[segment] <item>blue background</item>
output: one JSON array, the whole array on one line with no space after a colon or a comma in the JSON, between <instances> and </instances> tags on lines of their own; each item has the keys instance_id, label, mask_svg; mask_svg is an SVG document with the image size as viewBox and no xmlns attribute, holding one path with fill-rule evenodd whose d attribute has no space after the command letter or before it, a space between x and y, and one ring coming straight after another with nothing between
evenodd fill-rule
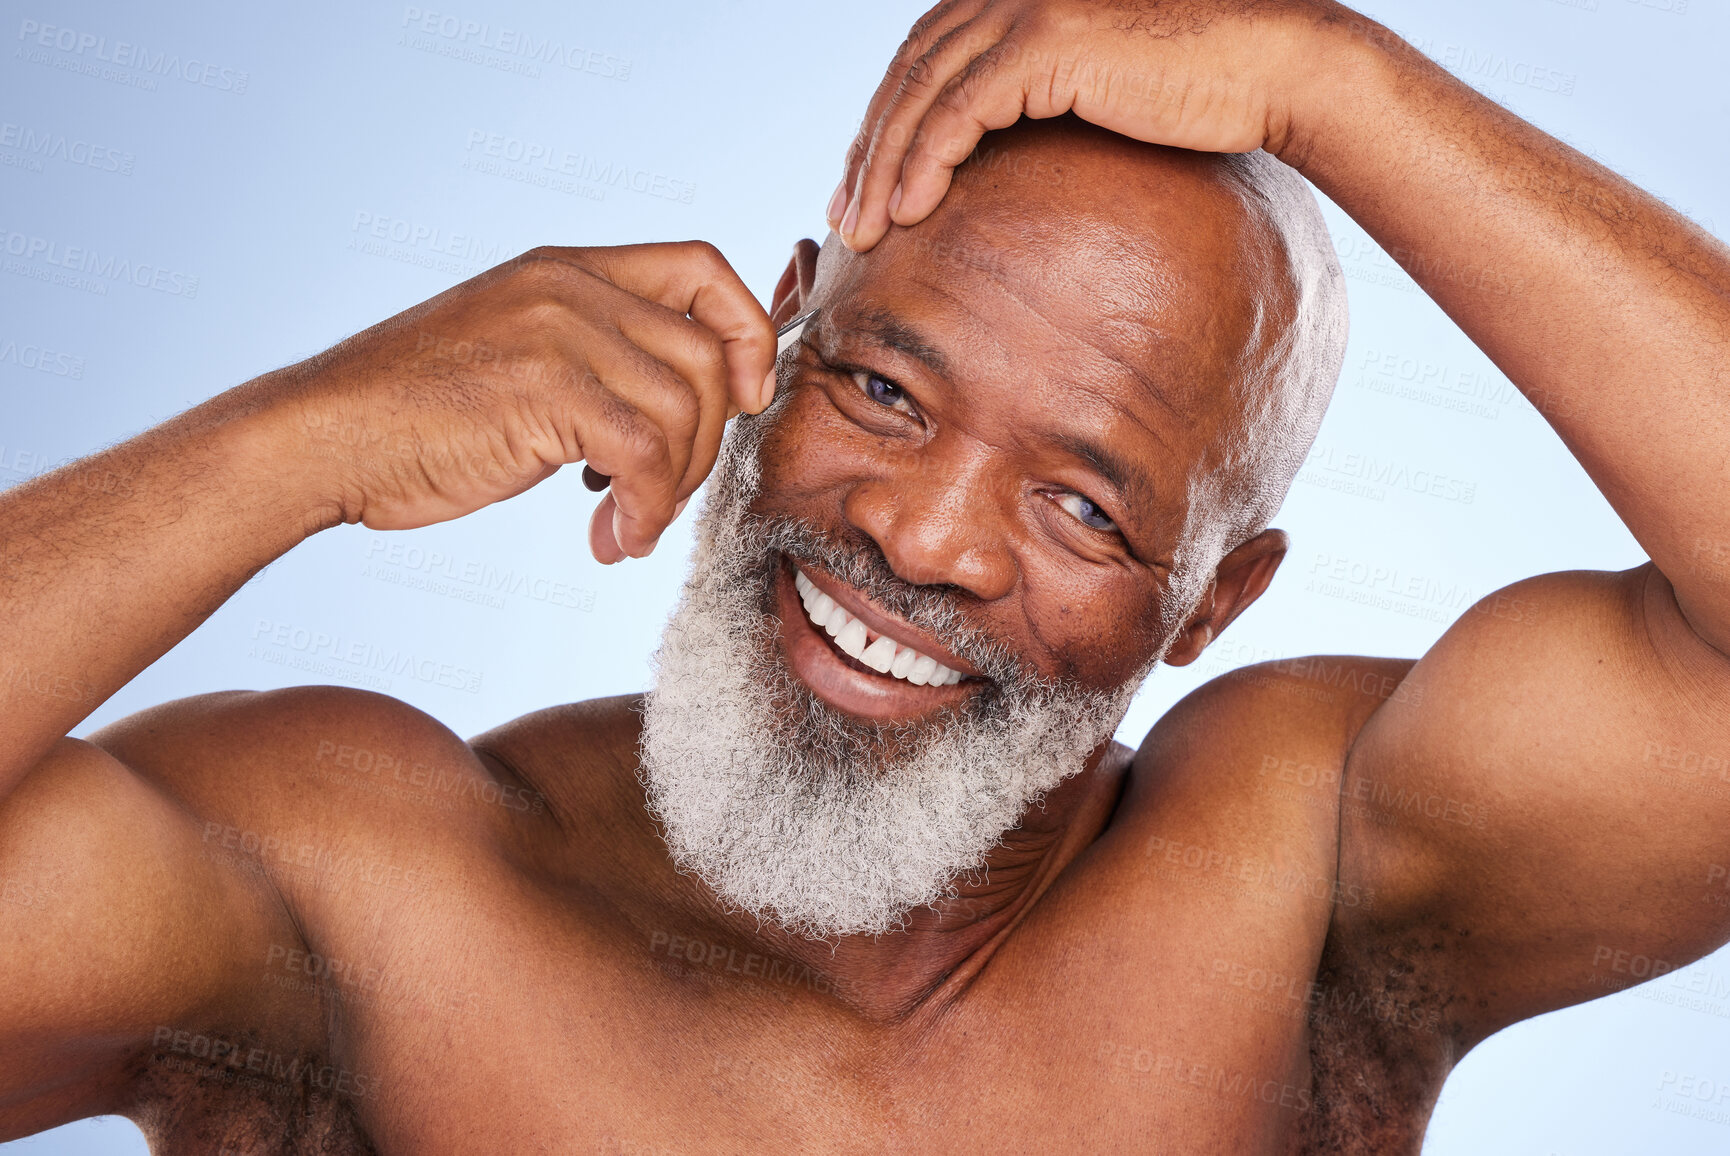
<instances>
[{"instance_id":1,"label":"blue background","mask_svg":"<svg viewBox=\"0 0 1730 1156\"><path fill-rule=\"evenodd\" d=\"M0 442L0 486L126 437L257 373L295 361L529 246L708 238L765 298L798 236L823 236L822 212L863 105L920 4L575 3L339 4L156 6L0 3ZM1642 554L1553 434L1488 361L1345 216L1329 211L1352 294L1353 334L1345 372L1316 451L1280 516L1295 548L1273 590L1193 668L1156 674L1119 734L1133 745L1165 708L1204 679L1246 662L1307 653L1421 654L1472 595L1540 571L1633 566ZM520 498L454 523L395 536L341 526L280 558L183 644L113 697L76 734L158 701L209 690L343 680L396 694L468 735L543 705L637 688L682 574L689 533L682 522L652 559L607 570L587 557L582 534L593 499L569 470ZM1730 114L1720 56L1730 31L1724 0L1402 0L1371 12L1492 96L1657 193L1718 234L1730 223L1723 127ZM1426 1154L1716 1152L1730 1148L1730 1129L1682 1110L1720 1106L1675 1096L1675 1075L1730 1082L1730 954L1718 953L1680 975L1508 1029L1471 1053L1445 1086ZM476 163L490 134L643 174L644 193L592 181L543 186ZM361 670L270 639L286 624L285 637L334 636L407 651L480 675L473 691ZM93 50L41 48L27 32L42 24L211 65L208 81L95 64ZM460 50L463 20L583 46L586 69ZM165 271L154 287L98 278L58 285L30 238ZM131 1124L103 1119L0 1147L18 1152L141 1153ZM483 568L527 581L501 596L459 575ZM1364 477L1386 468L1393 477L1449 479L1442 496ZM88 146L46 156L24 147L24 132ZM414 11L438 11L455 36L414 31Z\"/></svg>"}]
</instances>

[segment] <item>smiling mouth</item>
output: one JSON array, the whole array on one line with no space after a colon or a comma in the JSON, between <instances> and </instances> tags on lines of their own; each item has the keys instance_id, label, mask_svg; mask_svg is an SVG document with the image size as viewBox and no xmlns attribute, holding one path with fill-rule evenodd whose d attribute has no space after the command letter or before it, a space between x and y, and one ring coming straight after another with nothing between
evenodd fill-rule
<instances>
[{"instance_id":1,"label":"smiling mouth","mask_svg":"<svg viewBox=\"0 0 1730 1156\"><path fill-rule=\"evenodd\" d=\"M871 629L816 586L799 568L794 566L794 584L812 628L827 634L831 645L851 666L918 686L942 687L961 682L966 676L913 647Z\"/></svg>"}]
</instances>

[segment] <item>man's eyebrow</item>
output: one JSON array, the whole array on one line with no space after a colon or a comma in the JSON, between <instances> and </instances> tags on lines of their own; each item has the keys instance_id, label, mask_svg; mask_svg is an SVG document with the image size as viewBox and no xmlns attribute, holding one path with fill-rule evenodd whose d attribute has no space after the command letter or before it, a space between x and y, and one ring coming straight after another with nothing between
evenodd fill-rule
<instances>
[{"instance_id":1,"label":"man's eyebrow","mask_svg":"<svg viewBox=\"0 0 1730 1156\"><path fill-rule=\"evenodd\" d=\"M1080 435L1072 434L1059 434L1053 440L1062 449L1086 462L1117 489L1133 507L1132 513L1140 514L1153 508L1155 491L1151 478L1139 465L1120 456L1108 448Z\"/></svg>"},{"instance_id":2,"label":"man's eyebrow","mask_svg":"<svg viewBox=\"0 0 1730 1156\"><path fill-rule=\"evenodd\" d=\"M1052 439L1058 447L1085 462L1117 489L1138 515L1154 508L1155 487L1149 474L1139 464L1080 434L1062 433ZM874 309L862 313L845 324L846 328L921 362L939 377L949 378L949 364L944 354L928 343L917 331L886 311Z\"/></svg>"},{"instance_id":3,"label":"man's eyebrow","mask_svg":"<svg viewBox=\"0 0 1730 1156\"><path fill-rule=\"evenodd\" d=\"M859 315L845 326L872 339L879 344L921 362L936 375L946 379L950 377L950 366L944 354L933 346L917 331L891 314L875 308Z\"/></svg>"}]
</instances>

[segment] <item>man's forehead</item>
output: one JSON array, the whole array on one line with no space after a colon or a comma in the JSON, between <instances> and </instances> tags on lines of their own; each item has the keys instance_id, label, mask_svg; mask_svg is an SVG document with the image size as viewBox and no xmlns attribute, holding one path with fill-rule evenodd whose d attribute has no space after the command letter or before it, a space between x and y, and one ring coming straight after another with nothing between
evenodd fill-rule
<instances>
[{"instance_id":1,"label":"man's forehead","mask_svg":"<svg viewBox=\"0 0 1730 1156\"><path fill-rule=\"evenodd\" d=\"M1051 397L1078 392L1086 409L1105 403L1158 426L1188 426L1204 417L1235 370L1247 328L1226 301L1203 307L1207 291L1159 252L1120 232L1097 229L1066 247L992 244L992 228L920 232L899 229L869 254L848 254L819 277L817 298L831 331L844 331L920 363L931 372L961 388L1010 378Z\"/></svg>"},{"instance_id":2,"label":"man's forehead","mask_svg":"<svg viewBox=\"0 0 1730 1156\"><path fill-rule=\"evenodd\" d=\"M924 345L928 362L944 361L953 376L1012 369L1056 383L1074 379L1096 388L1116 387L1129 402L1137 392L1177 421L1215 407L1244 374L1246 356L1253 359L1272 261L1236 198L1186 172L1166 185L1137 192L1166 197L1137 208L1100 192L1068 204L1016 200L1016 190L962 182L933 216L911 228L894 228L877 247L865 254L850 253L831 236L819 261L818 301L906 346Z\"/></svg>"}]
</instances>

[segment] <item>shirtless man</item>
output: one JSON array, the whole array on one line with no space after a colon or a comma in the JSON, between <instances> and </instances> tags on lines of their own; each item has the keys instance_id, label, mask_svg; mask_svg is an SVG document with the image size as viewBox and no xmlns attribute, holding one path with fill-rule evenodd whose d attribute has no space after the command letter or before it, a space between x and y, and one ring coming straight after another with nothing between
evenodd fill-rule
<instances>
[{"instance_id":1,"label":"shirtless man","mask_svg":"<svg viewBox=\"0 0 1730 1156\"><path fill-rule=\"evenodd\" d=\"M1729 940L1730 802L1651 786L1649 776L1730 750L1730 557L1724 515L1730 254L1648 196L1474 94L1380 28L1324 0L1170 0L1123 11L1077 1L963 0L918 25L870 109L823 249L801 242L765 313L708 246L535 251L339 345L1 497L0 736L0 1136L107 1112L136 1119L159 1153L826 1152L1415 1153L1442 1080L1468 1048L1508 1023L1601 994L1619 952L1684 963ZM1191 662L1271 581L1287 540L1267 525L1312 438L1342 357L1344 293L1314 202L1275 156L1308 176L1376 237L1545 413L1653 559L1626 574L1545 574L1486 598L1418 662L1363 658L1278 663L1215 680L1170 711L1135 752L1109 740L1136 684L1158 662ZM692 576L664 639L654 692L539 711L466 742L392 698L329 686L203 695L142 712L77 741L63 736L283 550L337 522L415 528L504 500L578 460L613 479L590 530L602 561L644 555L711 469ZM809 313L795 346L775 360L773 326Z\"/></svg>"}]
</instances>

